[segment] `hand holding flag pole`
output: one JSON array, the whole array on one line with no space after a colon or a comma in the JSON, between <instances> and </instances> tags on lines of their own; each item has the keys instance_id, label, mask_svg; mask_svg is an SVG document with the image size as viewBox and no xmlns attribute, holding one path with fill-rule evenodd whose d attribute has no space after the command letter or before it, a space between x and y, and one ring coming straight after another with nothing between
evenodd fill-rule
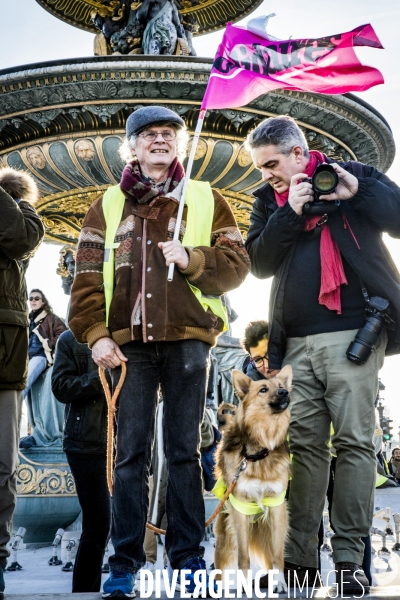
<instances>
[{"instance_id":1,"label":"hand holding flag pole","mask_svg":"<svg viewBox=\"0 0 400 600\"><path fill-rule=\"evenodd\" d=\"M173 240L178 240L179 236L185 200L186 193L197 147L205 116L206 110L201 110L195 131L190 154L186 171L184 183L180 200L179 205L175 228ZM175 263L170 263L168 271L168 281L172 281L174 271Z\"/></svg>"}]
</instances>

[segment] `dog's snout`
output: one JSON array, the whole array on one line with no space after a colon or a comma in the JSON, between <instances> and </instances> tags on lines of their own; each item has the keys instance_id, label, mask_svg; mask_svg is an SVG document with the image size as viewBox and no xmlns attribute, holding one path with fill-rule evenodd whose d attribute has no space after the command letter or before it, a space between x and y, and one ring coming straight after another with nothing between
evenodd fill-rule
<instances>
[{"instance_id":1,"label":"dog's snout","mask_svg":"<svg viewBox=\"0 0 400 600\"><path fill-rule=\"evenodd\" d=\"M289 392L284 388L278 388L274 397L274 401L270 403L270 407L273 413L282 412L289 406L290 401Z\"/></svg>"}]
</instances>

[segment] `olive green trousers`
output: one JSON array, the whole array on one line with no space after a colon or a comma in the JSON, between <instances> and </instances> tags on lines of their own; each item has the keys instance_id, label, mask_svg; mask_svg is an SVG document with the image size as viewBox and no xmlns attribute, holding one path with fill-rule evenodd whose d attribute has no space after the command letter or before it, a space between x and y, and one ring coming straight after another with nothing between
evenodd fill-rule
<instances>
[{"instance_id":1,"label":"olive green trousers","mask_svg":"<svg viewBox=\"0 0 400 600\"><path fill-rule=\"evenodd\" d=\"M335 533L331 540L334 563L348 561L362 565L364 546L360 538L368 535L372 523L376 470L376 459L372 440L375 427L375 415L374 404L378 388L378 373L383 364L387 337L386 332L382 333L377 345L365 365L359 366L346 359L346 351L358 330L349 330L288 339L284 365L291 365L294 373L291 410L290 447L293 459L289 501L290 528L286 547L285 558L288 562L305 567L318 567L317 536L323 512L329 478L331 423L334 431L331 441L337 456L331 519Z\"/></svg>"},{"instance_id":2,"label":"olive green trousers","mask_svg":"<svg viewBox=\"0 0 400 600\"><path fill-rule=\"evenodd\" d=\"M11 531L12 518L16 502L16 471L18 463L18 455L20 424L22 407L23 392L15 390L0 390L0 566L4 569L6 565L7 559L10 553L6 545L10 539Z\"/></svg>"}]
</instances>

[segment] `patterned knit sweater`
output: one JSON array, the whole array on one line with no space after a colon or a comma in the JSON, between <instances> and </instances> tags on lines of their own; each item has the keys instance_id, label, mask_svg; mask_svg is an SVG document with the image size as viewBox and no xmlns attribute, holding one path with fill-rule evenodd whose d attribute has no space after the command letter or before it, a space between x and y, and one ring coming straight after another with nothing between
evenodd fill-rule
<instances>
[{"instance_id":1,"label":"patterned knit sweater","mask_svg":"<svg viewBox=\"0 0 400 600\"><path fill-rule=\"evenodd\" d=\"M216 338L223 329L223 322L209 310L205 311L189 287L188 282L200 289L203 294L217 296L236 288L244 281L249 269L249 260L233 214L227 201L214 189L214 213L210 247L187 248L189 255L189 263L186 270L175 269L173 281L167 282L167 269L162 251L158 247L158 242L164 242L173 238L179 202L173 197L159 196L148 204L139 204L130 199L126 199L121 221L114 241L121 243L115 251L115 287L110 310L108 328L106 324L102 274L106 225L102 208L102 197L95 201L85 217L79 241L76 259L76 275L72 291L69 318L69 325L78 342L87 342L90 347L100 338L111 337L119 346L136 339L146 342L198 339L214 345ZM185 231L186 211L185 206L180 234L182 239ZM137 314L140 305L142 317L138 325Z\"/></svg>"}]
</instances>

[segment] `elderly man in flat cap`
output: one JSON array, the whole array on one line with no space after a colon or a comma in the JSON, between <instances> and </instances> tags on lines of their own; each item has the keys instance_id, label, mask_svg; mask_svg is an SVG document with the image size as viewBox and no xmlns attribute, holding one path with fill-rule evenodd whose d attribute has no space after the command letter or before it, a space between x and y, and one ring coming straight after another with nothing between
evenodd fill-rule
<instances>
[{"instance_id":1,"label":"elderly man in flat cap","mask_svg":"<svg viewBox=\"0 0 400 600\"><path fill-rule=\"evenodd\" d=\"M168 463L166 548L172 568L191 572L185 578L186 592L193 592L195 571L205 570L203 539L205 517L199 456L200 428L204 411L210 349L226 326L226 315L220 295L239 286L247 275L249 263L235 219L226 200L208 184L191 181L186 198L179 240L173 240L179 202L185 175L181 161L186 151L188 136L184 122L177 114L167 108L151 106L136 110L127 120L124 148L129 154L129 161L123 172L120 184L112 187L90 207L83 224L76 259L76 276L72 291L69 325L78 341L87 343L92 350L94 360L100 367L110 370L114 389L119 381L122 361L126 363L127 376L119 396L117 415L118 430L114 479L112 542L116 553L110 559L110 578L105 582L103 597L134 598L135 573L146 563L143 545L148 507L148 484L158 393L160 387L164 400L164 448ZM168 265L176 263L173 282L167 282Z\"/></svg>"}]
</instances>

